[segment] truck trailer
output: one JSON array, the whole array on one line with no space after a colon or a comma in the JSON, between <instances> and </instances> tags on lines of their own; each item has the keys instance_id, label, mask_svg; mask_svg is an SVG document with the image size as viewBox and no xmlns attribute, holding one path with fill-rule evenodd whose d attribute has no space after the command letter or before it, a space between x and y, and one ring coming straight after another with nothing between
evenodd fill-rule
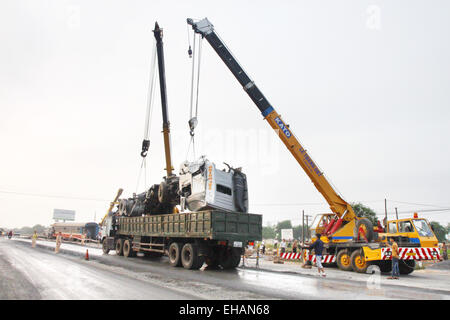
<instances>
[{"instance_id":1,"label":"truck trailer","mask_svg":"<svg viewBox=\"0 0 450 320\"><path fill-rule=\"evenodd\" d=\"M138 252L142 252L145 256L154 257L168 256L170 265L174 267L182 266L187 269L200 269L205 262L208 267L220 267L225 270L237 267L246 246L253 245L254 241L262 241L262 215L237 212L231 212L220 210L207 210L205 211L156 215L148 215L137 217L120 217L113 221L112 217L108 217L112 224L108 236L103 239L103 253L108 254L110 250L115 250L117 255L130 258L136 256Z\"/></svg>"}]
</instances>

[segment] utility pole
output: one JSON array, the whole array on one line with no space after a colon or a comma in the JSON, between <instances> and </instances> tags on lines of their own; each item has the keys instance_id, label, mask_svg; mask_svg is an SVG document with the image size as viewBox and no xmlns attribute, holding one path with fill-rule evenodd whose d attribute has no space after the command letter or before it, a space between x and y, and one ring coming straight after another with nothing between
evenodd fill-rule
<instances>
[{"instance_id":1,"label":"utility pole","mask_svg":"<svg viewBox=\"0 0 450 320\"><path fill-rule=\"evenodd\" d=\"M387 201L385 197L385 217L387 223Z\"/></svg>"},{"instance_id":2,"label":"utility pole","mask_svg":"<svg viewBox=\"0 0 450 320\"><path fill-rule=\"evenodd\" d=\"M302 242L303 246L305 242L305 225L304 214L304 210L302 210Z\"/></svg>"},{"instance_id":3,"label":"utility pole","mask_svg":"<svg viewBox=\"0 0 450 320\"><path fill-rule=\"evenodd\" d=\"M310 239L310 233L308 219L308 218L312 217L311 218L313 217L309 215L304 216L306 217L306 227L307 239Z\"/></svg>"}]
</instances>

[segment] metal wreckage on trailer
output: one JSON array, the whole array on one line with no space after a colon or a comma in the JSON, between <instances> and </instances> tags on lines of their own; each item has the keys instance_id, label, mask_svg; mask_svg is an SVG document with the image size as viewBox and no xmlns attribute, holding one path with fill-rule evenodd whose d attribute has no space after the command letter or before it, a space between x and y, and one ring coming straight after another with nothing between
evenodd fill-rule
<instances>
[{"instance_id":1,"label":"metal wreckage on trailer","mask_svg":"<svg viewBox=\"0 0 450 320\"><path fill-rule=\"evenodd\" d=\"M146 157L150 148L149 135L156 74L156 60L158 68L162 113L166 171L166 175L159 184L154 184L144 192L134 195L130 198L121 198L122 188L118 193L100 224L103 231L103 251L107 253L114 249L118 255L132 257L141 251L145 256L159 257L165 254L169 256L169 263L173 266L182 266L188 269L198 269L205 263L211 267L232 268L237 267L246 244L262 239L262 215L248 214L248 198L247 179L241 168L234 168L226 164L227 169L219 170L214 163L203 156L193 161L185 161L181 164L178 176L174 172L171 156L170 127L167 98L163 41L163 30L155 23L154 35L155 45L152 57L147 112L145 122L145 132L141 151L142 161L141 170L146 167ZM197 122L197 102L195 116L193 114L193 101L191 97L191 116L189 123L192 146L194 143L194 132ZM194 66L199 62L194 38L194 49L193 54L192 97L194 90Z\"/></svg>"}]
</instances>

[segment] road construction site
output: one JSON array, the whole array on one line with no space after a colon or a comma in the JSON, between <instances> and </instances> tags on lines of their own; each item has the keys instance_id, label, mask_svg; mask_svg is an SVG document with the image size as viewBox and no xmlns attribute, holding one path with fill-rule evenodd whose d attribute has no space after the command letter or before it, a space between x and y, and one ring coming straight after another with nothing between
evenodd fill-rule
<instances>
[{"instance_id":1,"label":"road construction site","mask_svg":"<svg viewBox=\"0 0 450 320\"><path fill-rule=\"evenodd\" d=\"M277 299L450 299L450 269L447 261L441 262L438 239L429 221L415 213L407 218L388 220L387 213L382 222L376 217L372 220L344 199L297 138L290 127L247 74L217 33L212 23L205 18L200 20L187 19L188 28L192 29L193 49L187 50L192 59L192 73L189 130L194 159L182 161L177 174L173 168L162 29L156 21L153 33L154 38L144 136L140 154L142 162L137 184L146 165L147 155L151 155L149 131L158 73L162 116L162 137L164 141L165 176L143 190L131 194L119 188L100 222L56 222L43 240L35 231L31 239L15 237L0 239L0 268L11 271L0 282L2 299ZM330 212L317 214L310 225L306 225L310 238L301 245L303 264L283 259L278 253L274 256L249 253L245 250L262 240L263 215L250 212L247 177L242 168L224 163L227 168L221 169L205 156L195 158L195 129L199 120L198 109L201 49L203 40L207 41L235 78L287 150L329 206ZM426 262L429 267L421 270L422 262ZM89 239L98 242L85 244ZM64 240L78 240L80 244ZM328 263L334 263L336 267L330 268ZM325 263L326 274L320 263Z\"/></svg>"},{"instance_id":2,"label":"road construction site","mask_svg":"<svg viewBox=\"0 0 450 320\"><path fill-rule=\"evenodd\" d=\"M327 278L318 277L316 268L308 269L301 268L299 263L287 262L277 265L264 256L256 264L256 260L252 257L243 260L238 268L229 271L208 269L206 264L196 271L179 268L167 268L169 263L167 256L156 259L139 255L133 259L118 257L113 253L106 255L94 245L83 246L79 244L63 243L59 254L54 254L55 242L51 241L39 240L36 248L32 248L30 239L13 238L9 240L3 237L0 241L1 269L6 270L15 270L6 272L8 276L0 281L2 299L218 299L222 300L233 299L334 299L338 296L342 299L450 299L450 268L447 260L444 264L444 268L430 268L419 270L398 280L388 280L386 275L374 274L363 274L342 271L335 268L327 268ZM87 249L89 260L85 260ZM124 290L113 290L119 286Z\"/></svg>"}]
</instances>

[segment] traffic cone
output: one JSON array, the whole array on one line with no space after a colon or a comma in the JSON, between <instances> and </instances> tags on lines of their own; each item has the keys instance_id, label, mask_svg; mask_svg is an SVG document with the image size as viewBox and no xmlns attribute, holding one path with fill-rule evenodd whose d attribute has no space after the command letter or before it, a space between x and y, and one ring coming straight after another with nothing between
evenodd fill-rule
<instances>
[{"instance_id":1,"label":"traffic cone","mask_svg":"<svg viewBox=\"0 0 450 320\"><path fill-rule=\"evenodd\" d=\"M87 248L85 256L85 260L89 260L89 257L88 250Z\"/></svg>"}]
</instances>

